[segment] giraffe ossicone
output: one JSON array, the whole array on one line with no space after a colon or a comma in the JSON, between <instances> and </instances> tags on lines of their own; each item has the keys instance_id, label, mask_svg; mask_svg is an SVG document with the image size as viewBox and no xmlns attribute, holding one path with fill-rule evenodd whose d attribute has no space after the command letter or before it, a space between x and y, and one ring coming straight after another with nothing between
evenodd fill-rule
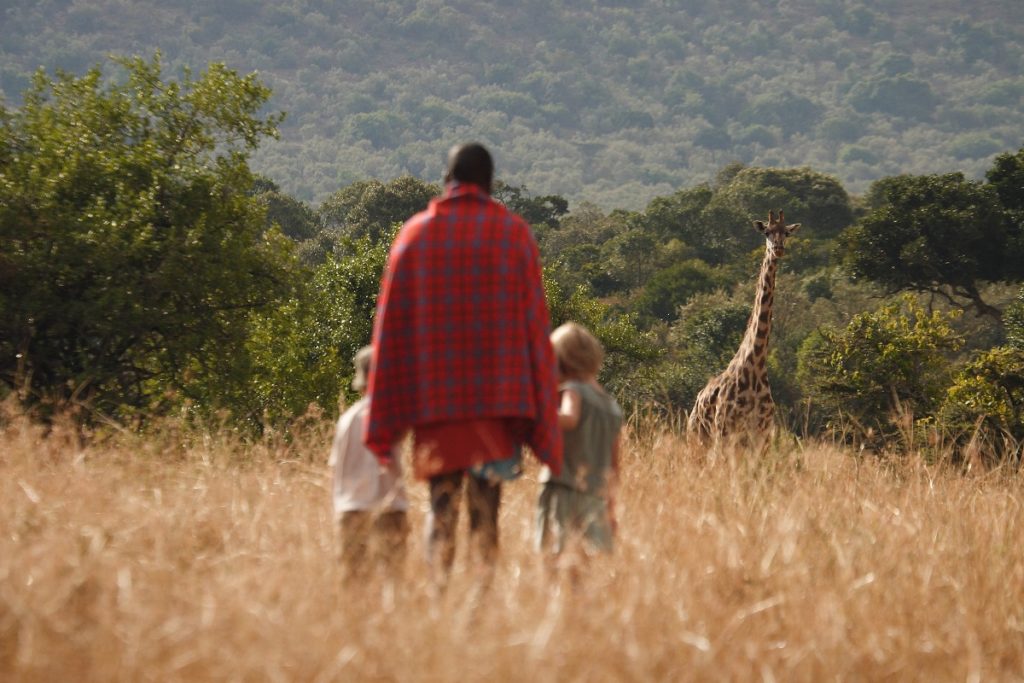
<instances>
[{"instance_id":1,"label":"giraffe ossicone","mask_svg":"<svg viewBox=\"0 0 1024 683\"><path fill-rule=\"evenodd\" d=\"M708 445L726 440L736 444L745 443L759 451L766 444L774 428L774 405L767 377L766 363L772 316L772 308L778 263L784 253L785 240L799 229L800 223L785 225L783 211L770 210L767 224L760 220L754 221L754 228L766 237L765 255L761 267L752 309L746 330L738 350L724 371L711 379L699 393L687 421L687 430L703 444Z\"/></svg>"}]
</instances>

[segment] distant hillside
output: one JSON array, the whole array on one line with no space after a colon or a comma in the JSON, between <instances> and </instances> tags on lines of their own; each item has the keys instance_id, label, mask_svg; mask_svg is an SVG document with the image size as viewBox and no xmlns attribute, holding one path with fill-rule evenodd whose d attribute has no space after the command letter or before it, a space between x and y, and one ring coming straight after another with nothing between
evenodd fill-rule
<instances>
[{"instance_id":1,"label":"distant hillside","mask_svg":"<svg viewBox=\"0 0 1024 683\"><path fill-rule=\"evenodd\" d=\"M111 53L148 55L159 48L173 67L203 68L209 61L222 61L240 72L258 71L274 90L273 107L288 112L280 141L266 143L255 165L293 195L315 202L353 180L413 174L436 182L448 144L473 137L494 145L502 178L536 192L593 201L605 207L640 208L652 197L709 180L728 161L767 166L807 166L837 176L849 191L863 191L871 180L893 174L960 170L980 176L996 154L1024 143L1024 3L1019 0L854 0L598 2L583 0L526 0L514 3L422 0L217 0L6 0L0 15L0 86L9 106L15 105L36 67L82 72Z\"/></svg>"}]
</instances>

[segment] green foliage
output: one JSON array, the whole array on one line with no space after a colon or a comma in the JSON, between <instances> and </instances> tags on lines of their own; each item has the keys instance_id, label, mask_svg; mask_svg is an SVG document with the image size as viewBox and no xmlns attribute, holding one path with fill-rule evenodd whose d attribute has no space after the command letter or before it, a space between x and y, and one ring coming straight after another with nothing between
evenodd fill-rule
<instances>
[{"instance_id":1,"label":"green foliage","mask_svg":"<svg viewBox=\"0 0 1024 683\"><path fill-rule=\"evenodd\" d=\"M1003 144L991 135L983 132L971 132L956 136L949 144L950 153L957 160L985 158L1003 149Z\"/></svg>"},{"instance_id":2,"label":"green foliage","mask_svg":"<svg viewBox=\"0 0 1024 683\"><path fill-rule=\"evenodd\" d=\"M256 194L257 199L265 206L267 228L273 226L280 230L285 236L296 241L311 239L316 235L318 228L318 222L316 214L307 204L275 189L271 189Z\"/></svg>"},{"instance_id":3,"label":"green foliage","mask_svg":"<svg viewBox=\"0 0 1024 683\"><path fill-rule=\"evenodd\" d=\"M493 197L504 204L511 210L526 220L533 228L539 242L547 231L559 229L560 219L567 214L569 205L566 199L557 195L531 196L525 186L513 186L499 180L495 182L492 192Z\"/></svg>"},{"instance_id":4,"label":"green foliage","mask_svg":"<svg viewBox=\"0 0 1024 683\"><path fill-rule=\"evenodd\" d=\"M927 120L932 116L938 101L928 82L910 75L893 76L878 76L858 82L851 90L849 96L849 104L859 112L866 113L877 112L897 117L910 119Z\"/></svg>"},{"instance_id":5,"label":"green foliage","mask_svg":"<svg viewBox=\"0 0 1024 683\"><path fill-rule=\"evenodd\" d=\"M389 110L379 110L374 112L354 114L347 121L349 134L357 140L367 140L376 148L395 147L401 142L402 133L409 129L409 121L399 114Z\"/></svg>"},{"instance_id":6,"label":"green foliage","mask_svg":"<svg viewBox=\"0 0 1024 683\"><path fill-rule=\"evenodd\" d=\"M357 350L370 342L379 284L391 242L396 232L392 229L376 242L365 236L344 242L344 257L329 256L316 269L311 279L290 299L277 309L256 317L247 347L252 366L251 393L246 404L251 414L263 423L280 424L304 412L310 404L316 404L331 413L337 409L339 398L352 399L354 395L349 386L353 373L352 360Z\"/></svg>"},{"instance_id":7,"label":"green foliage","mask_svg":"<svg viewBox=\"0 0 1024 683\"><path fill-rule=\"evenodd\" d=\"M616 258L609 253L617 246L610 241L614 236L625 229L626 216L621 211L609 216L593 205L584 203L575 211L561 220L557 229L538 231L538 239L543 262L551 269L552 275L562 287L571 290L581 286L601 296L606 296L625 287L625 277Z\"/></svg>"},{"instance_id":8,"label":"green foliage","mask_svg":"<svg viewBox=\"0 0 1024 683\"><path fill-rule=\"evenodd\" d=\"M700 130L694 137L694 144L703 147L714 150L720 150L727 149L732 146L733 142L732 138L727 131L720 128L710 127Z\"/></svg>"},{"instance_id":9,"label":"green foliage","mask_svg":"<svg viewBox=\"0 0 1024 683\"><path fill-rule=\"evenodd\" d=\"M428 181L441 177L443 158L437 147L473 136L498 151L499 170L519 184L578 203L586 198L606 208L640 209L652 199L710 178L725 159L763 165L807 164L836 177L853 193L897 168L916 174L961 168L969 178L982 174L987 160L968 144L946 144L961 134L982 134L1003 145L1016 144L1024 124L1019 66L1024 60L1016 2L976 0L969 20L958 3L870 3L865 0L799 3L788 11L750 0L706 5L676 2L451 4L397 0L351 4L291 0L201 3L107 0L6 2L0 29L0 87L8 102L16 102L37 65L80 72L109 53L132 54L141 45L160 45L173 66L223 60L247 72L257 68L276 95L272 108L289 110L281 144L261 148L253 166L279 181L285 193L315 205L343 185L366 177L386 180L411 174ZM859 145L878 156L840 157L841 144Z\"/></svg>"},{"instance_id":10,"label":"green foliage","mask_svg":"<svg viewBox=\"0 0 1024 683\"><path fill-rule=\"evenodd\" d=\"M823 327L809 336L801 346L798 357L798 376L813 407L824 412L827 419L836 425L845 417L853 418L856 424L879 435L890 436L897 430L892 426L906 415L919 417L934 414L948 380L949 368L946 354L959 348L963 342L951 326L957 315L928 311L907 294L875 310L856 315L845 328Z\"/></svg>"},{"instance_id":11,"label":"green foliage","mask_svg":"<svg viewBox=\"0 0 1024 683\"><path fill-rule=\"evenodd\" d=\"M851 223L853 216L849 196L836 179L807 168L785 169L761 168L743 168L716 190L705 211L705 219L716 224L723 234L719 238L722 248L731 245L756 246L764 241L750 226L752 220L764 217L769 209L783 209L789 220L802 222L801 237L830 238Z\"/></svg>"},{"instance_id":12,"label":"green foliage","mask_svg":"<svg viewBox=\"0 0 1024 683\"><path fill-rule=\"evenodd\" d=\"M721 293L712 296L697 297L686 306L679 324L673 331L673 338L678 347L693 358L705 359L702 370L706 374L705 378L724 369L734 354L743 336L750 314L750 307L748 303L730 299Z\"/></svg>"},{"instance_id":13,"label":"green foliage","mask_svg":"<svg viewBox=\"0 0 1024 683\"><path fill-rule=\"evenodd\" d=\"M988 84L982 91L977 99L978 103L999 106L1018 106L1024 94L1024 81L1017 79L1004 79Z\"/></svg>"},{"instance_id":14,"label":"green foliage","mask_svg":"<svg viewBox=\"0 0 1024 683\"><path fill-rule=\"evenodd\" d=\"M878 164L881 160L881 156L869 148L862 145L845 145L839 150L838 158L840 162L848 164L854 162L862 162L868 164Z\"/></svg>"},{"instance_id":15,"label":"green foliage","mask_svg":"<svg viewBox=\"0 0 1024 683\"><path fill-rule=\"evenodd\" d=\"M654 261L656 241L655 237L634 218L628 220L632 225L612 238L606 245L609 255L621 265L621 271L622 279L636 287L642 286L646 281Z\"/></svg>"},{"instance_id":16,"label":"green foliage","mask_svg":"<svg viewBox=\"0 0 1024 683\"><path fill-rule=\"evenodd\" d=\"M1014 258L1024 257L1024 146L1015 153L1006 153L998 155L986 175L989 184L997 194L1000 203L1010 219L1010 237L1013 244Z\"/></svg>"},{"instance_id":17,"label":"green foliage","mask_svg":"<svg viewBox=\"0 0 1024 683\"><path fill-rule=\"evenodd\" d=\"M747 145L758 145L765 148L771 148L776 146L779 140L779 136L776 129L772 127L759 124L744 126L736 130L733 139L736 143Z\"/></svg>"},{"instance_id":18,"label":"green foliage","mask_svg":"<svg viewBox=\"0 0 1024 683\"><path fill-rule=\"evenodd\" d=\"M981 60L997 63L1003 61L1006 57L996 31L990 26L982 24L977 24L965 19L952 22L951 29L954 43L961 51L964 60L970 63Z\"/></svg>"},{"instance_id":19,"label":"green foliage","mask_svg":"<svg viewBox=\"0 0 1024 683\"><path fill-rule=\"evenodd\" d=\"M1013 234L993 190L979 183L967 181L961 173L943 175L890 177L874 183L868 199L872 210L855 226L841 235L839 252L845 266L854 277L865 277L893 291L905 289L965 298L980 312L998 317L999 312L982 300L978 289L979 281L1016 277L1024 273L1024 264L1012 256Z\"/></svg>"},{"instance_id":20,"label":"green foliage","mask_svg":"<svg viewBox=\"0 0 1024 683\"><path fill-rule=\"evenodd\" d=\"M688 410L709 378L724 369L733 355L743 335L750 313L750 303L731 298L722 290L692 296L682 310L679 319L668 330L665 341L670 352L662 362L652 367L649 393L651 399L677 410Z\"/></svg>"},{"instance_id":21,"label":"green foliage","mask_svg":"<svg viewBox=\"0 0 1024 683\"><path fill-rule=\"evenodd\" d=\"M987 448L999 451L999 455L1012 455L1014 451L1019 455L1024 444L1024 349L1017 347L997 347L983 353L965 366L948 389L939 414L939 424L953 432L959 443L963 444L979 437ZM1009 437L1009 441L1004 443L1004 437Z\"/></svg>"},{"instance_id":22,"label":"green foliage","mask_svg":"<svg viewBox=\"0 0 1024 683\"><path fill-rule=\"evenodd\" d=\"M1007 344L1013 348L1024 349L1024 287L1022 287L1016 298L1006 309L1004 313L1004 321Z\"/></svg>"},{"instance_id":23,"label":"green foliage","mask_svg":"<svg viewBox=\"0 0 1024 683\"><path fill-rule=\"evenodd\" d=\"M391 231L394 224L403 222L416 213L425 209L429 201L440 194L440 188L410 176L404 176L388 182L373 180L356 182L334 193L320 205L319 212L325 227L336 232L339 236L356 239L367 237L376 242Z\"/></svg>"},{"instance_id":24,"label":"green foliage","mask_svg":"<svg viewBox=\"0 0 1024 683\"><path fill-rule=\"evenodd\" d=\"M748 124L759 124L776 127L782 130L784 136L788 137L797 133L811 131L817 123L824 109L812 100L789 91L778 93L766 93L753 98L747 108L742 114L741 119Z\"/></svg>"},{"instance_id":25,"label":"green foliage","mask_svg":"<svg viewBox=\"0 0 1024 683\"><path fill-rule=\"evenodd\" d=\"M864 117L848 111L843 111L832 115L824 119L817 127L817 134L830 141L837 142L854 142L864 135L867 129L868 125Z\"/></svg>"},{"instance_id":26,"label":"green foliage","mask_svg":"<svg viewBox=\"0 0 1024 683\"><path fill-rule=\"evenodd\" d=\"M700 259L690 259L657 271L648 281L634 305L636 311L642 316L671 322L679 316L679 307L696 294L711 291L724 285L721 275Z\"/></svg>"},{"instance_id":27,"label":"green foliage","mask_svg":"<svg viewBox=\"0 0 1024 683\"><path fill-rule=\"evenodd\" d=\"M642 219L646 229L666 241L673 238L678 238L691 247L703 258L711 254L711 250L704 246L712 240L712 233L703 216L705 210L714 195L713 189L706 185L700 185L693 188L682 189L669 196L653 198L644 211Z\"/></svg>"},{"instance_id":28,"label":"green foliage","mask_svg":"<svg viewBox=\"0 0 1024 683\"><path fill-rule=\"evenodd\" d=\"M161 408L183 396L213 408L229 403L245 366L237 354L246 339L249 313L273 306L292 286L292 262L288 243L275 231L264 231L262 207L248 194L253 181L246 160L262 139L276 134L277 115L260 115L271 93L253 76L242 77L216 63L194 79L187 71L180 81L164 80L159 54L151 60L118 60L125 73L120 80L103 77L98 66L79 79L63 73L52 80L40 70L19 109L0 114L0 242L4 244L0 268L0 382L28 394L28 400L78 401L106 414L124 415Z\"/></svg>"}]
</instances>

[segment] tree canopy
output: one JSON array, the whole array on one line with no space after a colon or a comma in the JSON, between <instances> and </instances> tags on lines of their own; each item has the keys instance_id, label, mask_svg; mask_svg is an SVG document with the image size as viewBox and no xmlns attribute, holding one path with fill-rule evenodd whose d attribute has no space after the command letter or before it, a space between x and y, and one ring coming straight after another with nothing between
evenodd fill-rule
<instances>
[{"instance_id":1,"label":"tree canopy","mask_svg":"<svg viewBox=\"0 0 1024 683\"><path fill-rule=\"evenodd\" d=\"M1020 143L1024 56L1019 1L974 0L968 17L962 3L889 0L794 0L783 5L741 0L712 4L620 0L616 2L490 3L389 0L329 3L324 0L224 0L214 3L161 0L6 0L0 25L0 96L15 104L38 65L80 73L107 54L134 54L140 45L159 47L173 66L221 61L245 73L256 69L275 92L271 107L289 111L280 142L263 146L253 158L254 168L276 179L287 194L318 204L341 186L372 178L385 182L408 174L432 183L443 175L444 148L468 135L492 145L508 182L605 208L639 210L653 198L711 180L720 165L734 160L757 167L809 166L838 178L850 192L863 192L872 181L896 172L919 174L954 168L980 179L995 152Z\"/></svg>"},{"instance_id":2,"label":"tree canopy","mask_svg":"<svg viewBox=\"0 0 1024 683\"><path fill-rule=\"evenodd\" d=\"M0 240L3 244L0 301L0 381L34 401L73 401L113 414L150 409L175 392L213 397L223 388L215 378L235 368L250 312L271 306L291 285L290 245L275 231L265 231L261 207L249 194L253 179L246 160L262 139L274 136L280 115L262 113L270 92L255 76L241 76L217 63L195 77L186 71L179 80L165 80L159 55L150 60L119 60L120 78L111 78L96 67L81 77L37 73L21 107L11 112L0 107Z\"/></svg>"},{"instance_id":3,"label":"tree canopy","mask_svg":"<svg viewBox=\"0 0 1024 683\"><path fill-rule=\"evenodd\" d=\"M1015 230L999 200L999 195L991 186L965 179L961 172L939 175L890 177L876 182L869 193L870 212L840 238L840 250L844 264L854 277L865 277L895 291L906 289L966 299L978 313L999 317L1000 312L981 297L979 286L981 282L1020 277L1024 272L1024 262L1018 257L1019 230Z\"/></svg>"}]
</instances>

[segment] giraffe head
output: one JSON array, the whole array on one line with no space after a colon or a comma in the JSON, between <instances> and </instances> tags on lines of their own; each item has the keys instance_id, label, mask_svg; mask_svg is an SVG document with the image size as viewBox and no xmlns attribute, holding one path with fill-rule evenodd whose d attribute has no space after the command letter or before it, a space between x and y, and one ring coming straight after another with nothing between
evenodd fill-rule
<instances>
[{"instance_id":1,"label":"giraffe head","mask_svg":"<svg viewBox=\"0 0 1024 683\"><path fill-rule=\"evenodd\" d=\"M770 210L767 224L760 220L754 221L754 227L762 234L766 237L768 244L778 256L782 256L784 249L784 245L785 239L796 232L801 227L800 223L786 225L784 221L784 212L780 209L777 219L773 210Z\"/></svg>"}]
</instances>

